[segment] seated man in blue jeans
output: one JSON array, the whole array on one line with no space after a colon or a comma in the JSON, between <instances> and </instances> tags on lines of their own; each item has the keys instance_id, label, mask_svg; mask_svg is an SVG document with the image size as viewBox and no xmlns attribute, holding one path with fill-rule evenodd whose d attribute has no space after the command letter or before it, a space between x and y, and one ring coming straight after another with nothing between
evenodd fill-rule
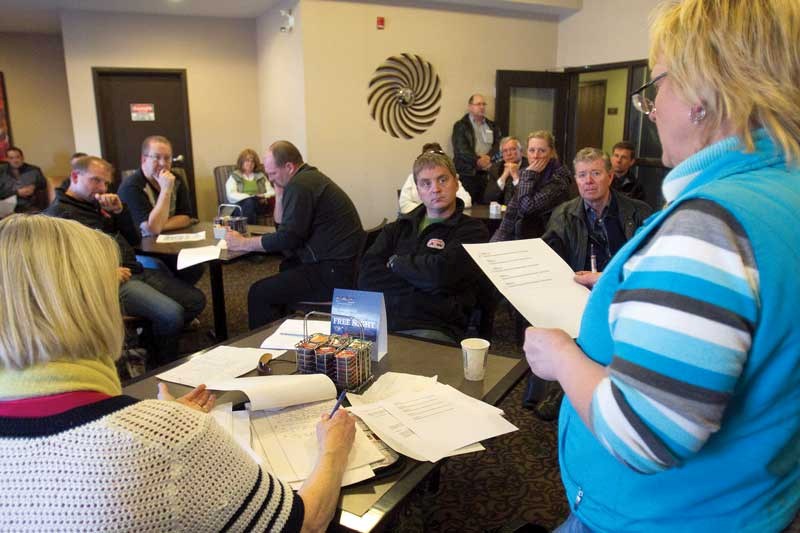
<instances>
[{"instance_id":1,"label":"seated man in blue jeans","mask_svg":"<svg viewBox=\"0 0 800 533\"><path fill-rule=\"evenodd\" d=\"M86 226L103 232L113 237L120 248L120 265L118 269L120 285L120 299L124 313L148 319L152 323L156 352L156 364L164 364L177 357L177 338L185 324L189 323L201 313L205 306L205 297L202 291L161 270L145 269L136 259L133 247L141 241L141 235L127 208L115 194L107 194L107 189L112 180L112 166L107 162L97 157L87 156L76 161L71 172L69 190L56 190L56 200L43 214L55 217L75 220Z\"/></svg>"}]
</instances>

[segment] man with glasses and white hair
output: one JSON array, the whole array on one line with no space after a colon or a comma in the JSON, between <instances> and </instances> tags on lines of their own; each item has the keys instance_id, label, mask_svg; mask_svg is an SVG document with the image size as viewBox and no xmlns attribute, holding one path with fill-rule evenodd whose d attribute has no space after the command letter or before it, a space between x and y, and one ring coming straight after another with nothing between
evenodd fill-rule
<instances>
[{"instance_id":1,"label":"man with glasses and white hair","mask_svg":"<svg viewBox=\"0 0 800 533\"><path fill-rule=\"evenodd\" d=\"M483 200L487 204L496 201L503 205L508 205L514 195L520 176L520 170L529 167L528 159L523 156L521 143L518 138L510 136L502 139L500 145L502 160L495 163L489 169L489 179L484 191Z\"/></svg>"},{"instance_id":2,"label":"man with glasses and white hair","mask_svg":"<svg viewBox=\"0 0 800 533\"><path fill-rule=\"evenodd\" d=\"M483 222L463 214L464 202L455 195L459 185L452 159L440 151L425 151L417 158L413 166L413 174L422 204L393 223L386 226L366 253L362 261L358 281L358 289L382 292L386 301L388 329L444 341L461 340L467 327L471 311L477 303L478 282L481 273L463 248L462 244L487 242L489 235Z\"/></svg>"}]
</instances>

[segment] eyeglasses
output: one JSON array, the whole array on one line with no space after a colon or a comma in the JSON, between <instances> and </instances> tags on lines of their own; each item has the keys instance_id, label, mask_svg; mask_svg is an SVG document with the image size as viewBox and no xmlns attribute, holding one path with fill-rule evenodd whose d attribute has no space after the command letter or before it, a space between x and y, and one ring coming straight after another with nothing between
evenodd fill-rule
<instances>
[{"instance_id":1,"label":"eyeglasses","mask_svg":"<svg viewBox=\"0 0 800 533\"><path fill-rule=\"evenodd\" d=\"M163 164L170 163L172 162L172 157L167 155L162 155L148 154L144 156L144 157L148 158Z\"/></svg>"},{"instance_id":2,"label":"eyeglasses","mask_svg":"<svg viewBox=\"0 0 800 533\"><path fill-rule=\"evenodd\" d=\"M655 103L654 105L655 93L651 96L647 96L648 89L654 88L656 83L667 76L668 72L664 72L643 85L631 94L631 100L634 107L636 109L645 115L649 115L655 111Z\"/></svg>"},{"instance_id":3,"label":"eyeglasses","mask_svg":"<svg viewBox=\"0 0 800 533\"><path fill-rule=\"evenodd\" d=\"M423 152L417 157L415 161L420 159L422 157L429 154L433 154L445 156L447 155L444 151L436 149L430 149Z\"/></svg>"}]
</instances>

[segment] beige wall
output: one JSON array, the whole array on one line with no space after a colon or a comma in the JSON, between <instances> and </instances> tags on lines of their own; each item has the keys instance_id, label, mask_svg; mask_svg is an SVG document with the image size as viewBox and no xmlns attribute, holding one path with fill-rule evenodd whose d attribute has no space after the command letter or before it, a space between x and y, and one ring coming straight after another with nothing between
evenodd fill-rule
<instances>
[{"instance_id":1,"label":"beige wall","mask_svg":"<svg viewBox=\"0 0 800 533\"><path fill-rule=\"evenodd\" d=\"M562 67L572 67L641 59L647 58L648 50L648 19L650 12L661 0L585 0L580 11L563 19L558 26L558 51L557 64Z\"/></svg>"},{"instance_id":2,"label":"beige wall","mask_svg":"<svg viewBox=\"0 0 800 533\"><path fill-rule=\"evenodd\" d=\"M610 154L612 146L623 139L627 93L627 69L616 69L614 70L584 73L579 76L579 82L606 80L606 95L604 108L605 112L602 149ZM616 107L618 111L616 115L608 115L608 109L612 107Z\"/></svg>"},{"instance_id":3,"label":"beige wall","mask_svg":"<svg viewBox=\"0 0 800 533\"><path fill-rule=\"evenodd\" d=\"M556 57L557 25L555 20L535 19L519 16L499 16L426 8L417 8L317 0L303 0L299 16L302 27L306 85L305 89L308 159L343 187L355 202L365 226L372 226L385 217L393 218L397 212L396 192L409 173L414 159L424 142L438 141L450 152L451 125L466 112L466 102L472 92L483 92L488 99L488 116L494 116L494 90L496 69L537 70L554 66ZM436 122L426 133L411 140L396 139L383 132L370 116L367 103L368 83L375 69L388 57L404 52L418 54L434 65L442 84L441 110ZM375 29L376 16L385 16L386 30Z\"/></svg>"},{"instance_id":4,"label":"beige wall","mask_svg":"<svg viewBox=\"0 0 800 533\"><path fill-rule=\"evenodd\" d=\"M256 24L255 20L136 15L70 11L62 13L62 28L73 125L76 145L86 152L101 153L91 67L172 68L186 69L199 218L210 219L216 211L216 191L213 178L213 167L233 163L240 150L245 147L259 147L261 143L258 101L258 67L256 47Z\"/></svg>"},{"instance_id":5,"label":"beige wall","mask_svg":"<svg viewBox=\"0 0 800 533\"><path fill-rule=\"evenodd\" d=\"M299 0L285 0L258 18L257 29L258 73L261 136L264 144L258 150L259 154L272 142L279 139L285 139L294 143L304 155L307 150L306 131L305 82L303 48L302 44L303 17L298 15ZM290 32L280 32L280 27L284 25L286 19L279 14L281 9L291 9L295 15L295 28Z\"/></svg>"},{"instance_id":6,"label":"beige wall","mask_svg":"<svg viewBox=\"0 0 800 533\"><path fill-rule=\"evenodd\" d=\"M70 156L74 151L75 145L73 136L62 43L60 35L20 33L0 33L0 70L4 75L8 98L11 127L14 143L24 150L27 161L41 167L48 177L67 176Z\"/></svg>"}]
</instances>

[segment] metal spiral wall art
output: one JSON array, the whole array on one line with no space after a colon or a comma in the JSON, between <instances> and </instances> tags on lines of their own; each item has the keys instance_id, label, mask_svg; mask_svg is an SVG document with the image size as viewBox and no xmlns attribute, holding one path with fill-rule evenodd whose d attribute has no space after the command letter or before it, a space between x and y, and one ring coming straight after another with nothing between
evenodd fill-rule
<instances>
[{"instance_id":1,"label":"metal spiral wall art","mask_svg":"<svg viewBox=\"0 0 800 533\"><path fill-rule=\"evenodd\" d=\"M372 118L377 121L382 130L396 138L410 139L423 133L434 124L440 110L441 86L439 78L431 64L417 55L404 53L399 56L389 57L375 72L370 82L368 102Z\"/></svg>"}]
</instances>

